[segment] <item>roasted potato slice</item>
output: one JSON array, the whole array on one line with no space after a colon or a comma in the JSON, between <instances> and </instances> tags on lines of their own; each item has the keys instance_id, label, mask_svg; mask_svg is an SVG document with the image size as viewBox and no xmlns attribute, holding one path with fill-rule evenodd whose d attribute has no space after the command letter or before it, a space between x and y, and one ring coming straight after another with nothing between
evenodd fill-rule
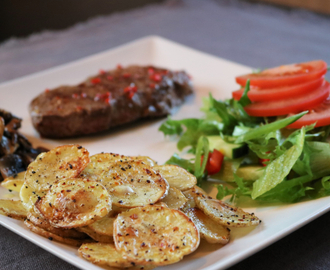
<instances>
[{"instance_id":1,"label":"roasted potato slice","mask_svg":"<svg viewBox=\"0 0 330 270\"><path fill-rule=\"evenodd\" d=\"M114 224L114 239L117 250L122 253L128 261L143 265L165 265L174 263L182 259L182 257L194 251L199 246L199 233L195 225L183 212L176 210L160 206L147 206L130 209L129 211L119 214Z\"/></svg>"},{"instance_id":2,"label":"roasted potato slice","mask_svg":"<svg viewBox=\"0 0 330 270\"><path fill-rule=\"evenodd\" d=\"M20 220L24 220L27 216L27 211L21 201L1 199L0 202L0 214L16 219Z\"/></svg>"},{"instance_id":3,"label":"roasted potato slice","mask_svg":"<svg viewBox=\"0 0 330 270\"><path fill-rule=\"evenodd\" d=\"M98 234L102 235L111 236L112 238L113 234L113 225L116 218L117 217L110 217L107 215L101 219L87 226L91 229L91 230Z\"/></svg>"},{"instance_id":4,"label":"roasted potato slice","mask_svg":"<svg viewBox=\"0 0 330 270\"><path fill-rule=\"evenodd\" d=\"M162 177L166 179L170 186L170 187L174 187L180 190L180 191L184 191L192 188L197 184L197 180L196 177L184 169L178 166L174 165L157 165L153 167L156 171L157 169L162 176Z\"/></svg>"},{"instance_id":5,"label":"roasted potato slice","mask_svg":"<svg viewBox=\"0 0 330 270\"><path fill-rule=\"evenodd\" d=\"M113 199L113 204L120 207L125 207L129 208L151 204L156 202L166 194L168 186L166 180L163 179L160 174L155 172L150 166L145 164L141 161L128 161L122 162L119 161L111 163L108 171L104 172L101 177L101 183L106 187Z\"/></svg>"},{"instance_id":6,"label":"roasted potato slice","mask_svg":"<svg viewBox=\"0 0 330 270\"><path fill-rule=\"evenodd\" d=\"M204 212L197 208L189 208L186 213L189 218L191 218L194 223L197 227L200 233L201 238L205 238L207 242L212 243L219 243L224 245L228 243L229 241L230 234L230 230L224 226L221 225L217 222L213 220L203 213Z\"/></svg>"},{"instance_id":7,"label":"roasted potato slice","mask_svg":"<svg viewBox=\"0 0 330 270\"><path fill-rule=\"evenodd\" d=\"M105 187L98 182L77 178L69 178L55 182L44 197L38 199L35 205L36 212L49 221L50 224L56 227L67 228L74 228L88 225L103 217L108 214L111 209L111 198Z\"/></svg>"},{"instance_id":8,"label":"roasted potato slice","mask_svg":"<svg viewBox=\"0 0 330 270\"><path fill-rule=\"evenodd\" d=\"M25 181L20 191L20 195L21 199L27 208L31 210L38 197L44 196L52 184L56 181L60 179L77 177L85 168L89 162L89 154L86 149L78 145L65 145L63 146L57 147L47 152L40 154L28 167L25 176Z\"/></svg>"},{"instance_id":9,"label":"roasted potato slice","mask_svg":"<svg viewBox=\"0 0 330 270\"><path fill-rule=\"evenodd\" d=\"M69 229L57 228L51 225L47 220L40 216L36 216L35 214L29 213L28 212L27 219L27 220L31 222L34 225L47 231L62 237L67 238L81 239L85 239L87 235L74 229Z\"/></svg>"},{"instance_id":10,"label":"roasted potato slice","mask_svg":"<svg viewBox=\"0 0 330 270\"><path fill-rule=\"evenodd\" d=\"M195 186L193 190L193 194L197 207L203 211L206 215L220 224L224 226L231 227L242 227L253 226L257 225L261 222L258 217L253 214L248 213L244 211L240 208L235 207L221 201L205 195L205 192L201 189L199 187Z\"/></svg>"},{"instance_id":11,"label":"roasted potato slice","mask_svg":"<svg viewBox=\"0 0 330 270\"><path fill-rule=\"evenodd\" d=\"M112 153L110 153L112 162L113 161L141 161L150 166L154 166L157 165L157 162L149 157L147 156L128 156Z\"/></svg>"},{"instance_id":12,"label":"roasted potato slice","mask_svg":"<svg viewBox=\"0 0 330 270\"><path fill-rule=\"evenodd\" d=\"M91 160L87 167L85 168L80 177L85 178L87 178L93 180L100 180L101 174L108 170L110 166L110 164L117 161L121 162L134 161L142 161L146 164L150 166L154 166L157 162L146 156L126 156L113 153L100 153L92 156L91 155Z\"/></svg>"},{"instance_id":13,"label":"roasted potato slice","mask_svg":"<svg viewBox=\"0 0 330 270\"><path fill-rule=\"evenodd\" d=\"M182 211L186 212L188 209L193 208L196 206L196 205L193 194L193 189L190 189L182 192L187 199L187 201L183 208L182 207Z\"/></svg>"},{"instance_id":14,"label":"roasted potato slice","mask_svg":"<svg viewBox=\"0 0 330 270\"><path fill-rule=\"evenodd\" d=\"M178 210L184 206L188 200L181 191L176 188L170 186L169 191L165 198L160 201L164 203L167 205L167 207Z\"/></svg>"},{"instance_id":15,"label":"roasted potato slice","mask_svg":"<svg viewBox=\"0 0 330 270\"><path fill-rule=\"evenodd\" d=\"M78 251L80 256L85 259L89 261L98 265L106 265L112 267L127 268L133 266L133 265L124 258L120 252L116 250L114 244L96 243L86 243L81 246Z\"/></svg>"},{"instance_id":16,"label":"roasted potato slice","mask_svg":"<svg viewBox=\"0 0 330 270\"><path fill-rule=\"evenodd\" d=\"M80 247L78 251L80 256L85 259L93 263L106 269L109 267L112 269L118 269L123 268L131 270L150 270L154 268L149 266L140 266L133 263L128 262L125 258L123 258L122 254L116 250L114 244L108 243L85 243Z\"/></svg>"},{"instance_id":17,"label":"roasted potato slice","mask_svg":"<svg viewBox=\"0 0 330 270\"><path fill-rule=\"evenodd\" d=\"M80 246L85 240L81 240L69 238L66 238L50 232L43 229L34 225L34 224L27 220L25 220L24 223L31 231L46 238L47 238L52 241L53 240L66 244L73 246Z\"/></svg>"},{"instance_id":18,"label":"roasted potato slice","mask_svg":"<svg viewBox=\"0 0 330 270\"><path fill-rule=\"evenodd\" d=\"M13 176L6 178L2 183L1 181L1 186L9 190L11 190L15 191L20 192L20 190L24 182L25 171L23 171Z\"/></svg>"},{"instance_id":19,"label":"roasted potato slice","mask_svg":"<svg viewBox=\"0 0 330 270\"><path fill-rule=\"evenodd\" d=\"M94 240L98 242L109 243L113 243L113 236L103 235L99 234L87 226L82 227L76 228L78 231L86 234L92 238Z\"/></svg>"}]
</instances>

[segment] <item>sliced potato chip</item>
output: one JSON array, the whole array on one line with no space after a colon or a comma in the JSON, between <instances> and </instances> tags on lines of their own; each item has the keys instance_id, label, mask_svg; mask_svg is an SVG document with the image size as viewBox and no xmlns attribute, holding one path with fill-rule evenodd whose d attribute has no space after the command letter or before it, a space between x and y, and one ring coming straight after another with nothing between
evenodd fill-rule
<instances>
[{"instance_id":1,"label":"sliced potato chip","mask_svg":"<svg viewBox=\"0 0 330 270\"><path fill-rule=\"evenodd\" d=\"M89 154L86 149L78 145L63 145L55 148L47 152L40 154L28 167L25 176L25 181L20 191L20 195L21 199L27 208L31 210L38 197L44 196L52 184L56 181L61 179L77 177L89 162Z\"/></svg>"},{"instance_id":2,"label":"sliced potato chip","mask_svg":"<svg viewBox=\"0 0 330 270\"><path fill-rule=\"evenodd\" d=\"M174 187L182 191L184 191L192 188L197 184L197 180L196 177L184 169L178 166L174 165L157 165L153 167L156 171L157 169L162 176L162 177L166 179L170 186L170 187Z\"/></svg>"},{"instance_id":3,"label":"sliced potato chip","mask_svg":"<svg viewBox=\"0 0 330 270\"><path fill-rule=\"evenodd\" d=\"M181 208L185 205L188 200L181 191L176 188L172 187L170 187L167 196L163 199L160 201L163 202L170 208L179 210Z\"/></svg>"},{"instance_id":4,"label":"sliced potato chip","mask_svg":"<svg viewBox=\"0 0 330 270\"><path fill-rule=\"evenodd\" d=\"M57 228L51 225L47 220L40 216L38 216L34 215L36 214L28 213L27 218L32 224L47 231L55 234L62 237L69 238L80 239L84 239L86 238L86 234L78 231L74 229L69 229Z\"/></svg>"},{"instance_id":5,"label":"sliced potato chip","mask_svg":"<svg viewBox=\"0 0 330 270\"><path fill-rule=\"evenodd\" d=\"M224 226L221 225L217 222L213 220L203 213L204 212L197 208L191 208L186 211L187 216L191 218L194 223L197 227L200 233L200 236L205 239L210 243L219 243L224 245L228 243L229 241L230 234L230 230Z\"/></svg>"},{"instance_id":6,"label":"sliced potato chip","mask_svg":"<svg viewBox=\"0 0 330 270\"><path fill-rule=\"evenodd\" d=\"M147 156L128 156L112 153L110 153L112 161L141 161L146 164L150 166L154 166L157 165L157 162L149 157Z\"/></svg>"},{"instance_id":7,"label":"sliced potato chip","mask_svg":"<svg viewBox=\"0 0 330 270\"><path fill-rule=\"evenodd\" d=\"M20 220L24 220L27 216L27 211L21 201L13 200L9 200L1 199L0 202L0 214L16 219Z\"/></svg>"},{"instance_id":8,"label":"sliced potato chip","mask_svg":"<svg viewBox=\"0 0 330 270\"><path fill-rule=\"evenodd\" d=\"M77 230L86 234L96 241L98 242L109 243L113 243L113 236L103 235L99 234L87 226L82 227L76 228Z\"/></svg>"},{"instance_id":9,"label":"sliced potato chip","mask_svg":"<svg viewBox=\"0 0 330 270\"><path fill-rule=\"evenodd\" d=\"M118 161L112 163L108 171L104 172L101 177L101 182L107 189L113 199L113 204L117 206L130 208L140 206L142 206L155 203L166 194L168 186L166 181L162 178L160 174L155 172L150 166L145 164L141 161L128 161L122 162Z\"/></svg>"},{"instance_id":10,"label":"sliced potato chip","mask_svg":"<svg viewBox=\"0 0 330 270\"><path fill-rule=\"evenodd\" d=\"M123 258L122 254L116 250L114 244L96 243L86 243L81 246L78 251L80 256L93 263L100 265L106 265L110 266L115 267L125 268L133 266L133 265Z\"/></svg>"},{"instance_id":11,"label":"sliced potato chip","mask_svg":"<svg viewBox=\"0 0 330 270\"><path fill-rule=\"evenodd\" d=\"M85 168L80 177L85 178L87 178L93 180L100 180L101 174L108 170L111 164L112 163L117 161L121 162L132 161L142 161L146 164L150 166L155 166L156 162L150 158L146 156L127 156L111 153L101 153L91 156L91 160L87 167Z\"/></svg>"},{"instance_id":12,"label":"sliced potato chip","mask_svg":"<svg viewBox=\"0 0 330 270\"><path fill-rule=\"evenodd\" d=\"M108 214L111 209L111 198L105 187L98 182L77 178L69 178L55 182L44 197L38 199L35 205L36 212L49 221L52 226L64 228L71 228L85 226L92 223Z\"/></svg>"},{"instance_id":13,"label":"sliced potato chip","mask_svg":"<svg viewBox=\"0 0 330 270\"><path fill-rule=\"evenodd\" d=\"M5 179L1 182L1 186L9 190L11 190L15 191L20 192L20 190L24 182L25 171L24 171L12 176Z\"/></svg>"},{"instance_id":14,"label":"sliced potato chip","mask_svg":"<svg viewBox=\"0 0 330 270\"><path fill-rule=\"evenodd\" d=\"M261 222L258 217L253 214L248 213L244 211L240 208L235 207L221 201L205 195L204 191L196 186L195 186L193 190L193 194L197 207L200 209L208 216L212 219L218 222L224 226L231 227L242 227L253 226L257 225Z\"/></svg>"},{"instance_id":15,"label":"sliced potato chip","mask_svg":"<svg viewBox=\"0 0 330 270\"><path fill-rule=\"evenodd\" d=\"M24 223L31 231L37 234L47 238L52 241L53 240L66 244L79 247L83 242L84 241L85 242L86 240L80 240L76 239L68 238L63 237L50 232L43 229L34 225L34 224L27 220L25 220Z\"/></svg>"},{"instance_id":16,"label":"sliced potato chip","mask_svg":"<svg viewBox=\"0 0 330 270\"><path fill-rule=\"evenodd\" d=\"M183 191L184 196L187 198L187 202L186 203L182 209L182 211L186 212L188 209L193 208L196 206L196 205L193 194L193 189L188 189L190 190Z\"/></svg>"},{"instance_id":17,"label":"sliced potato chip","mask_svg":"<svg viewBox=\"0 0 330 270\"><path fill-rule=\"evenodd\" d=\"M194 224L183 212L176 210L160 206L147 206L130 209L129 211L119 214L114 224L114 239L117 250L122 253L125 258L129 261L137 264L148 265L164 265L174 263L182 259L182 257L194 251L199 246L199 232Z\"/></svg>"},{"instance_id":18,"label":"sliced potato chip","mask_svg":"<svg viewBox=\"0 0 330 270\"><path fill-rule=\"evenodd\" d=\"M98 234L102 235L113 236L113 229L114 219L115 221L116 217L109 217L109 215L106 215L106 216L99 220L87 226L91 229L91 230Z\"/></svg>"},{"instance_id":19,"label":"sliced potato chip","mask_svg":"<svg viewBox=\"0 0 330 270\"><path fill-rule=\"evenodd\" d=\"M165 202L158 201L158 202L153 205L156 206L160 206L167 207L168 208L167 204L163 203Z\"/></svg>"}]
</instances>

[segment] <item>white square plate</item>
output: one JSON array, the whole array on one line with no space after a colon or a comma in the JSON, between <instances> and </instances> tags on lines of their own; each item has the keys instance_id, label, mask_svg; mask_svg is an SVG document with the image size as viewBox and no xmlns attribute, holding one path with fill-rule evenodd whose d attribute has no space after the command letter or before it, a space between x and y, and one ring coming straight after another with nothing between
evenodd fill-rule
<instances>
[{"instance_id":1,"label":"white square plate","mask_svg":"<svg viewBox=\"0 0 330 270\"><path fill-rule=\"evenodd\" d=\"M195 95L179 108L172 118L179 119L189 117L199 117L202 97L207 95L211 92L215 98L220 99L231 97L231 91L238 89L233 77L252 71L250 68L194 50L159 37L150 36L87 58L39 73L5 83L0 85L0 107L9 111L23 119L21 131L36 146L45 146L49 148L70 143L78 143L87 148L91 154L102 152L114 152L130 155L148 155L162 164L176 151L176 142L166 138L157 130L164 119L144 122L116 129L115 131L78 139L60 140L41 139L33 128L28 112L28 105L32 98L48 88L52 88L65 84L75 84L96 73L101 69L112 69L119 63L124 66L132 64L138 64L143 65L150 64L175 70L184 69L192 76L196 91ZM230 244L222 246L203 243L197 252L185 257L183 261L176 264L158 268L166 270L175 269L222 269L228 267L267 246L329 210L330 202L330 197L317 200L288 205L266 206L252 206L245 208L248 212L253 212L264 221L256 228L233 230ZM31 232L20 222L0 215L0 223L4 226L59 257L82 269L102 269L78 257L77 249L48 240ZM0 187L0 198L9 198L10 194Z\"/></svg>"}]
</instances>

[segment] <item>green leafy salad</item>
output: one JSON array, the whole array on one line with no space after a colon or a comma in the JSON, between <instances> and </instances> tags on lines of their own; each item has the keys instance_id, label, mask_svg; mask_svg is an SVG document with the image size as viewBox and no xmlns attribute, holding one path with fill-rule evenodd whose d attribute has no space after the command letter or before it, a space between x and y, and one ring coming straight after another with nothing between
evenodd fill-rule
<instances>
[{"instance_id":1,"label":"green leafy salad","mask_svg":"<svg viewBox=\"0 0 330 270\"><path fill-rule=\"evenodd\" d=\"M239 100L229 99L222 101L214 99L211 94L203 100L202 110L204 115L201 119L191 118L180 120L169 119L161 125L159 130L166 135L178 136L177 147L179 151L194 154L192 159L183 158L181 154L174 154L166 163L179 165L195 175L198 180L198 185L210 178L220 180L215 184L218 190L217 198L220 199L231 194L231 200L244 196L248 196L255 200L269 202L282 202L291 203L306 199L313 199L330 195L330 145L327 141L330 130L330 126L317 127L313 124L305 126L299 129L291 129L285 128L309 112L306 111L288 116L256 117L247 114L243 108L251 103L248 94L250 88L248 80L243 94ZM214 171L210 163L210 158L215 151L220 152L223 158L216 161L216 166L220 165L219 169Z\"/></svg>"}]
</instances>

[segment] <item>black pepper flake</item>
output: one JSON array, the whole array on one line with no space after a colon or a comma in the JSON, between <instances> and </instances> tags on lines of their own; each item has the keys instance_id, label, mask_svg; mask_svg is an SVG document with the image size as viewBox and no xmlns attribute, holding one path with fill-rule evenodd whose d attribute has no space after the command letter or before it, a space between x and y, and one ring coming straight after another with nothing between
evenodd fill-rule
<instances>
[{"instance_id":1,"label":"black pepper flake","mask_svg":"<svg viewBox=\"0 0 330 270\"><path fill-rule=\"evenodd\" d=\"M76 148L81 149L82 149L82 146L79 146Z\"/></svg>"},{"instance_id":2,"label":"black pepper flake","mask_svg":"<svg viewBox=\"0 0 330 270\"><path fill-rule=\"evenodd\" d=\"M37 172L33 171L32 170L32 174L35 174Z\"/></svg>"},{"instance_id":3,"label":"black pepper flake","mask_svg":"<svg viewBox=\"0 0 330 270\"><path fill-rule=\"evenodd\" d=\"M125 168L121 167L122 172L123 171L126 171Z\"/></svg>"},{"instance_id":4,"label":"black pepper flake","mask_svg":"<svg viewBox=\"0 0 330 270\"><path fill-rule=\"evenodd\" d=\"M74 169L73 168L72 164L69 164L70 169Z\"/></svg>"},{"instance_id":5,"label":"black pepper flake","mask_svg":"<svg viewBox=\"0 0 330 270\"><path fill-rule=\"evenodd\" d=\"M119 200L118 203L122 204L124 202L121 200Z\"/></svg>"},{"instance_id":6,"label":"black pepper flake","mask_svg":"<svg viewBox=\"0 0 330 270\"><path fill-rule=\"evenodd\" d=\"M48 239L52 241L54 239L52 237L48 237Z\"/></svg>"}]
</instances>

